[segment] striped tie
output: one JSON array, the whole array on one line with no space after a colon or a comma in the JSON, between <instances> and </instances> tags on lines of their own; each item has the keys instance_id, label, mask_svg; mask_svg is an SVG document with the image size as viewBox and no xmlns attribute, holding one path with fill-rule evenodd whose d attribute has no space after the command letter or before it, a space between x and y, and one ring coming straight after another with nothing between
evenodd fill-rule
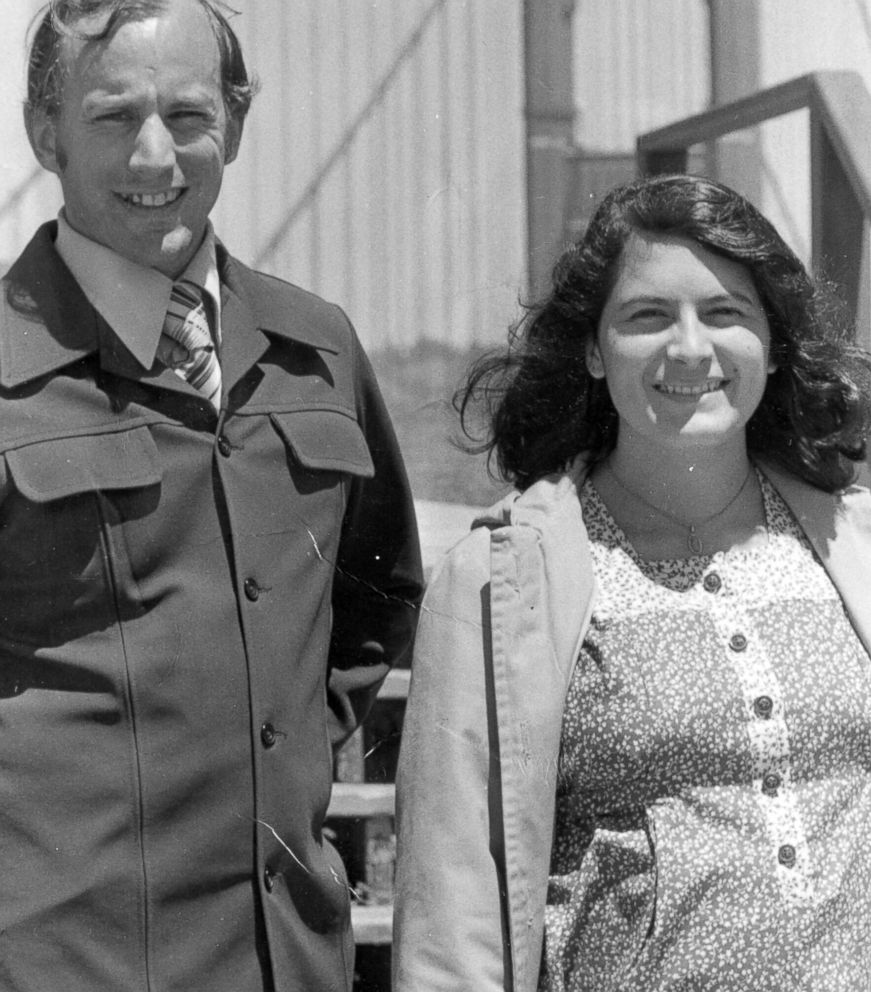
<instances>
[{"instance_id":1,"label":"striped tie","mask_svg":"<svg viewBox=\"0 0 871 992\"><path fill-rule=\"evenodd\" d=\"M173 285L169 304L158 349L158 356L162 362L191 384L196 389L218 410L220 406L221 382L221 370L212 339L200 287L187 280L181 280Z\"/></svg>"}]
</instances>

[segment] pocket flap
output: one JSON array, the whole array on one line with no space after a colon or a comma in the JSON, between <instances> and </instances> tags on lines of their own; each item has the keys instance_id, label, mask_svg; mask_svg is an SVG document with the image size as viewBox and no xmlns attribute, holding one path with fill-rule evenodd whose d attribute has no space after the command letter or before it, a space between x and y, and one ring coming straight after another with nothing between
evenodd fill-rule
<instances>
[{"instance_id":1,"label":"pocket flap","mask_svg":"<svg viewBox=\"0 0 871 992\"><path fill-rule=\"evenodd\" d=\"M38 503L48 502L84 492L138 488L158 484L162 477L156 444L146 426L121 432L67 437L42 441L6 452L7 466L17 489L25 498Z\"/></svg>"},{"instance_id":2,"label":"pocket flap","mask_svg":"<svg viewBox=\"0 0 871 992\"><path fill-rule=\"evenodd\" d=\"M335 410L305 410L286 413L272 413L271 419L295 458L308 469L337 471L368 478L374 477L374 464L365 437L357 422L351 416Z\"/></svg>"}]
</instances>

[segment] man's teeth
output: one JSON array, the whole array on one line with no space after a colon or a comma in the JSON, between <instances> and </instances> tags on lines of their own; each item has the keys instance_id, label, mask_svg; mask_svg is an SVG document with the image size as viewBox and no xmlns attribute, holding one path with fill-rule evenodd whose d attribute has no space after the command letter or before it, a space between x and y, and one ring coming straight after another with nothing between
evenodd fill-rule
<instances>
[{"instance_id":1,"label":"man's teeth","mask_svg":"<svg viewBox=\"0 0 871 992\"><path fill-rule=\"evenodd\" d=\"M723 384L724 380L714 380L698 386L659 383L655 384L655 388L659 391L667 394L690 395L700 395L714 391L720 388Z\"/></svg>"},{"instance_id":2,"label":"man's teeth","mask_svg":"<svg viewBox=\"0 0 871 992\"><path fill-rule=\"evenodd\" d=\"M182 189L174 189L167 192L148 194L144 193L140 194L136 193L126 196L125 199L134 205L148 207L161 207L178 199L182 192Z\"/></svg>"}]
</instances>

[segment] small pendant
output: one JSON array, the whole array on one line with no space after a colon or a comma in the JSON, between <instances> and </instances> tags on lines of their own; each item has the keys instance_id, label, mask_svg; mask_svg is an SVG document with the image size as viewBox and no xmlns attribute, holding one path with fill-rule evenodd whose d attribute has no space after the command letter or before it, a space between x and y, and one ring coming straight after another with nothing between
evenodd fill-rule
<instances>
[{"instance_id":1,"label":"small pendant","mask_svg":"<svg viewBox=\"0 0 871 992\"><path fill-rule=\"evenodd\" d=\"M693 526L689 528L687 539L689 550L695 555L702 555L702 542L700 538L696 533L695 527Z\"/></svg>"}]
</instances>

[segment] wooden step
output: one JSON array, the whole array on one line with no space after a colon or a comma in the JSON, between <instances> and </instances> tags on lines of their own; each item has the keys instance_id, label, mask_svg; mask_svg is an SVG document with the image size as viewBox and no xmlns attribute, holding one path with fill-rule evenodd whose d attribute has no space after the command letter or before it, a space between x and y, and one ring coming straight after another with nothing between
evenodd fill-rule
<instances>
[{"instance_id":1,"label":"wooden step","mask_svg":"<svg viewBox=\"0 0 871 992\"><path fill-rule=\"evenodd\" d=\"M378 694L378 699L383 700L397 699L402 700L407 698L411 674L409 669L392 669L388 673L382 685Z\"/></svg>"},{"instance_id":2,"label":"wooden step","mask_svg":"<svg viewBox=\"0 0 871 992\"><path fill-rule=\"evenodd\" d=\"M370 945L388 945L392 943L392 931L393 909L391 905L378 905L370 906L352 905L351 914L355 943Z\"/></svg>"},{"instance_id":3,"label":"wooden step","mask_svg":"<svg viewBox=\"0 0 871 992\"><path fill-rule=\"evenodd\" d=\"M395 812L395 786L391 783L333 783L332 794L327 816L332 817L361 818L382 815L393 816Z\"/></svg>"}]
</instances>

